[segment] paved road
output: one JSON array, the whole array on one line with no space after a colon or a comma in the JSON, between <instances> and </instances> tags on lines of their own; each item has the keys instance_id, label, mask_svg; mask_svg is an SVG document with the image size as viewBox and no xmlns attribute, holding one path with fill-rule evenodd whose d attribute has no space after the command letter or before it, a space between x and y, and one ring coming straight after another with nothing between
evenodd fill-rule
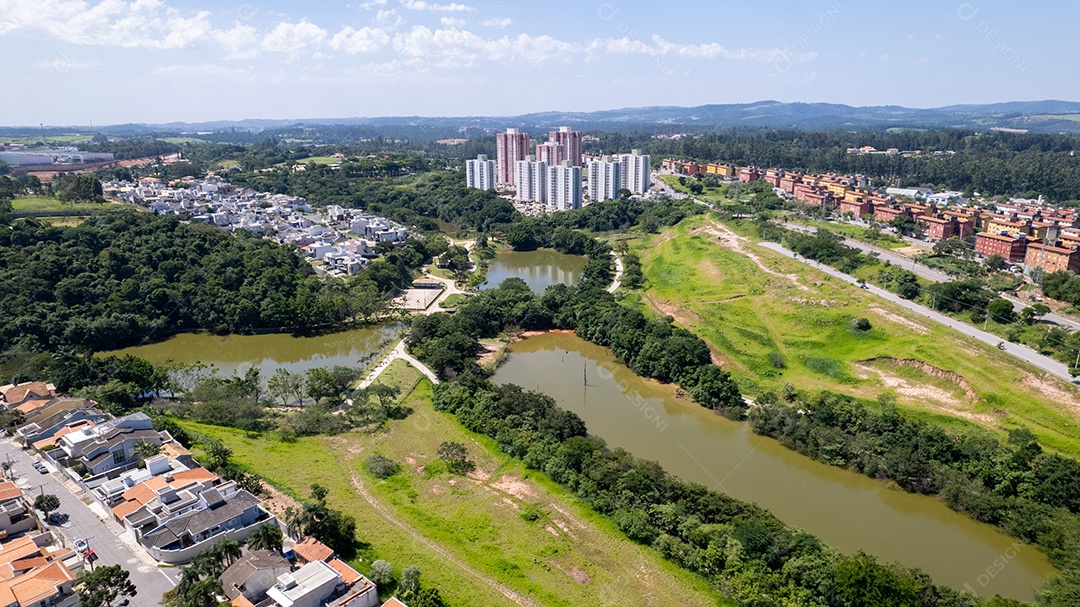
<instances>
[{"instance_id":1,"label":"paved road","mask_svg":"<svg viewBox=\"0 0 1080 607\"><path fill-rule=\"evenodd\" d=\"M130 573L130 578L138 593L132 605L156 605L163 594L174 586L179 573L178 568L158 568L143 550L120 539L121 527L111 520L103 519L105 512L88 495L82 497L94 506L94 510L72 492L76 486L69 482L62 482L63 475L48 463L51 473L42 475L32 467L33 459L8 437L0 440L0 460L11 461L16 484L25 491L31 500L40 493L53 494L59 498L61 506L58 512L69 517L62 525L48 525L57 543L70 547L77 538L87 539L91 548L99 558L93 565L120 565Z\"/></svg>"},{"instance_id":2,"label":"paved road","mask_svg":"<svg viewBox=\"0 0 1080 607\"><path fill-rule=\"evenodd\" d=\"M998 347L1011 356L1071 383L1073 379L1066 365L1036 352L1028 347L1011 342L1003 341L1001 337L978 329L966 323L944 315L924 306L902 298L895 294L872 285L867 285L867 290L874 294L938 323L975 338L989 345ZM764 242L759 245L785 255L847 282L857 284L856 279L831 267L804 258L796 257L793 252L776 243Z\"/></svg>"},{"instance_id":3,"label":"paved road","mask_svg":"<svg viewBox=\"0 0 1080 607\"><path fill-rule=\"evenodd\" d=\"M894 265L910 270L919 276L932 282L949 282L956 279L939 270L917 263L914 259L886 249L878 248L866 243L846 237L844 244L867 253L872 253ZM1055 313L1049 313L1041 317L1041 321L1047 323L1065 327L1073 331L1080 331L1080 322ZM1029 305L1012 296L1003 294L1002 297L1011 302L1017 313ZM808 233L816 231L816 228L792 223L784 223L787 228Z\"/></svg>"}]
</instances>

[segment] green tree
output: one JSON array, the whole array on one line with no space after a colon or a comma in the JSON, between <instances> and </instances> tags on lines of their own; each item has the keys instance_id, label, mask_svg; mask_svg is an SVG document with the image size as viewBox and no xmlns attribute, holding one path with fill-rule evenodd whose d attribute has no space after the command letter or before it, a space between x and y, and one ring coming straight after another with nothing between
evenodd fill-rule
<instances>
[{"instance_id":1,"label":"green tree","mask_svg":"<svg viewBox=\"0 0 1080 607\"><path fill-rule=\"evenodd\" d=\"M58 497L53 494L40 494L35 499L33 505L34 508L40 511L48 517L49 513L58 509L61 505Z\"/></svg>"},{"instance_id":2,"label":"green tree","mask_svg":"<svg viewBox=\"0 0 1080 607\"><path fill-rule=\"evenodd\" d=\"M328 400L340 395L333 375L326 368L318 367L307 370L305 377L305 392L307 396L317 402L324 399Z\"/></svg>"},{"instance_id":3,"label":"green tree","mask_svg":"<svg viewBox=\"0 0 1080 607\"><path fill-rule=\"evenodd\" d=\"M296 373L292 373L284 368L278 368L268 381L267 386L269 393L276 398L280 398L282 402L282 406L287 406L292 399L301 400L304 390L304 379L303 375Z\"/></svg>"},{"instance_id":4,"label":"green tree","mask_svg":"<svg viewBox=\"0 0 1080 607\"><path fill-rule=\"evenodd\" d=\"M134 452L140 459L144 460L158 455L161 451L161 445L143 440L139 440L134 446Z\"/></svg>"},{"instance_id":5,"label":"green tree","mask_svg":"<svg viewBox=\"0 0 1080 607\"><path fill-rule=\"evenodd\" d=\"M214 471L224 468L227 465L232 454L232 449L215 439L209 439L203 442L203 447L207 461L207 469Z\"/></svg>"},{"instance_id":6,"label":"green tree","mask_svg":"<svg viewBox=\"0 0 1080 607\"><path fill-rule=\"evenodd\" d=\"M393 567L388 561L380 559L373 562L368 574L368 578L378 586L384 586L392 584L395 580Z\"/></svg>"},{"instance_id":7,"label":"green tree","mask_svg":"<svg viewBox=\"0 0 1080 607\"><path fill-rule=\"evenodd\" d=\"M413 564L402 569L399 588L405 601L418 594L421 588L421 572L419 568Z\"/></svg>"},{"instance_id":8,"label":"green tree","mask_svg":"<svg viewBox=\"0 0 1080 607\"><path fill-rule=\"evenodd\" d=\"M442 461L446 462L449 470L455 474L464 474L470 471L474 468L474 464L467 459L467 452L463 443L447 441L440 444L438 451L438 455Z\"/></svg>"},{"instance_id":9,"label":"green tree","mask_svg":"<svg viewBox=\"0 0 1080 607\"><path fill-rule=\"evenodd\" d=\"M400 465L396 462L378 453L374 453L365 459L365 467L369 473L378 478L384 479L394 475L399 471Z\"/></svg>"},{"instance_id":10,"label":"green tree","mask_svg":"<svg viewBox=\"0 0 1080 607\"><path fill-rule=\"evenodd\" d=\"M1024 324L1031 325L1035 324L1043 316L1052 310L1047 305L1040 303L1021 309L1020 318Z\"/></svg>"},{"instance_id":11,"label":"green tree","mask_svg":"<svg viewBox=\"0 0 1080 607\"><path fill-rule=\"evenodd\" d=\"M999 271L1005 268L1006 264L1005 259L1000 255L994 254L985 258L983 264L988 270L995 271Z\"/></svg>"},{"instance_id":12,"label":"green tree","mask_svg":"<svg viewBox=\"0 0 1080 607\"><path fill-rule=\"evenodd\" d=\"M997 298L990 302L987 307L987 312L992 320L999 323L1004 324L1015 322L1016 315L1013 303L1003 298Z\"/></svg>"},{"instance_id":13,"label":"green tree","mask_svg":"<svg viewBox=\"0 0 1080 607\"><path fill-rule=\"evenodd\" d=\"M74 586L81 607L104 607L125 606L130 604L130 598L137 595L137 589L130 580L129 572L118 565L99 566L85 573L75 581Z\"/></svg>"},{"instance_id":14,"label":"green tree","mask_svg":"<svg viewBox=\"0 0 1080 607\"><path fill-rule=\"evenodd\" d=\"M250 550L270 550L278 553L282 552L284 536L279 525L272 523L266 523L254 529L247 539L247 545Z\"/></svg>"}]
</instances>

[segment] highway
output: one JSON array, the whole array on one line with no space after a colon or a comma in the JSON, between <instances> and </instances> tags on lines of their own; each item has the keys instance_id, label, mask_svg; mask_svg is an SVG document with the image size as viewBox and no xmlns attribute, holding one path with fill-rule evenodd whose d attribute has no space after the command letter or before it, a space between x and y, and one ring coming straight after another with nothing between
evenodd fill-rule
<instances>
[{"instance_id":1,"label":"highway","mask_svg":"<svg viewBox=\"0 0 1080 607\"><path fill-rule=\"evenodd\" d=\"M994 346L1017 359L1071 383L1074 383L1066 365L1036 352L1028 347L1003 340L999 336L981 330L961 321L952 318L909 300L904 299L893 293L869 284L865 287L869 292L940 324L972 337L989 345ZM853 284L858 284L857 279L831 267L798 256L778 243L763 242L759 245L789 257L832 276Z\"/></svg>"}]
</instances>

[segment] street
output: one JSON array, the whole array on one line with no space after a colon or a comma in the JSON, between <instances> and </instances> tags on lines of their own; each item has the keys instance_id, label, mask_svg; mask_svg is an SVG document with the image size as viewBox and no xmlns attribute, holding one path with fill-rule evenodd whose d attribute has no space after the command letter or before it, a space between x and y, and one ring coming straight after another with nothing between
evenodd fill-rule
<instances>
[{"instance_id":1,"label":"street","mask_svg":"<svg viewBox=\"0 0 1080 607\"><path fill-rule=\"evenodd\" d=\"M55 543L71 548L75 539L86 539L98 557L93 566L119 564L130 573L130 580L136 586L138 594L131 604L142 605L156 605L163 594L174 586L179 575L179 568L158 568L144 551L141 556L118 536L122 530L120 525L110 520L103 520L87 503L94 504L95 509L101 510L89 496L83 496L84 501L74 495L68 487L76 488L74 484L61 482L62 475L49 463L50 474L41 474L31 466L34 460L10 438L3 438L0 442L0 461L11 461L11 474L16 483L27 495L28 500L32 503L35 497L43 493L56 495L61 503L57 512L69 516L62 525L46 525L53 532Z\"/></svg>"},{"instance_id":2,"label":"street","mask_svg":"<svg viewBox=\"0 0 1080 607\"><path fill-rule=\"evenodd\" d=\"M909 270L921 277L932 282L949 282L956 279L939 270L918 263L912 258L850 238L845 238L843 244L849 247L857 249L867 254L872 253L894 265ZM1080 322L1052 312L1046 314L1041 317L1042 322L1053 324L1067 328L1072 331L1080 330ZM785 222L784 227L808 233L812 233L816 228ZM1011 302L1018 313L1027 305L1014 297L1002 294L1003 298Z\"/></svg>"},{"instance_id":3,"label":"street","mask_svg":"<svg viewBox=\"0 0 1080 607\"><path fill-rule=\"evenodd\" d=\"M1036 352L1025 346L1006 341L994 334L980 330L966 323L944 315L924 306L902 298L892 292L867 284L867 290L874 294L936 322L995 347L1018 359L1071 383L1073 379L1066 365ZM852 284L859 283L856 279L840 271L817 262L798 257L791 251L776 243L762 242L760 246L770 249Z\"/></svg>"}]
</instances>

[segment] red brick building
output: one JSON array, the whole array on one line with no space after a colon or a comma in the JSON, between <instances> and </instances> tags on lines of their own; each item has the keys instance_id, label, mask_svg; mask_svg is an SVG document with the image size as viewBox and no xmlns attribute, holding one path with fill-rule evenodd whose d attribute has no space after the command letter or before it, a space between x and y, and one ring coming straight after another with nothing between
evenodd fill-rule
<instances>
[{"instance_id":1,"label":"red brick building","mask_svg":"<svg viewBox=\"0 0 1080 607\"><path fill-rule=\"evenodd\" d=\"M874 220L880 223L888 224L899 216L911 216L910 211L905 207L875 206L873 211L874 215Z\"/></svg>"},{"instance_id":2,"label":"red brick building","mask_svg":"<svg viewBox=\"0 0 1080 607\"><path fill-rule=\"evenodd\" d=\"M839 202L838 209L841 214L849 212L855 217L858 218L870 213L871 209L870 203L865 201L861 198L857 198L856 200L845 199Z\"/></svg>"},{"instance_id":3,"label":"red brick building","mask_svg":"<svg viewBox=\"0 0 1080 607\"><path fill-rule=\"evenodd\" d=\"M981 232L975 236L975 252L982 257L988 257L992 255L999 255L1011 263L1024 263L1028 240L1022 235L1000 234Z\"/></svg>"},{"instance_id":4,"label":"red brick building","mask_svg":"<svg viewBox=\"0 0 1080 607\"><path fill-rule=\"evenodd\" d=\"M755 167L744 167L739 170L739 174L738 181L746 183L751 182L762 178L763 175L759 169Z\"/></svg>"},{"instance_id":5,"label":"red brick building","mask_svg":"<svg viewBox=\"0 0 1080 607\"><path fill-rule=\"evenodd\" d=\"M939 241L948 239L957 234L957 226L954 218L943 218L927 216L917 216L916 223L922 227L927 237L934 241Z\"/></svg>"}]
</instances>

